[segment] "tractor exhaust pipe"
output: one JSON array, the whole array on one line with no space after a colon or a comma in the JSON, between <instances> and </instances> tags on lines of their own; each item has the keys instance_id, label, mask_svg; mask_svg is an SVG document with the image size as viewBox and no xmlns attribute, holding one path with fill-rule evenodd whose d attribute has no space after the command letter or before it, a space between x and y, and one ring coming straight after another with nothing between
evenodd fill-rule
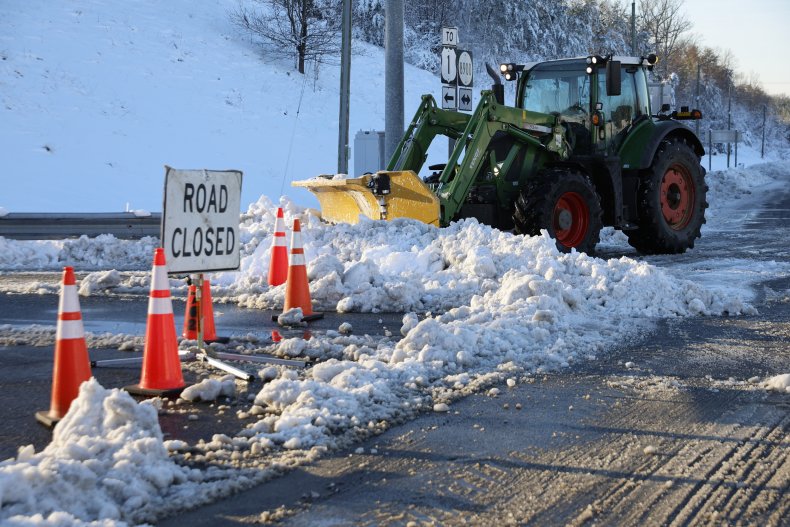
<instances>
[{"instance_id":1,"label":"tractor exhaust pipe","mask_svg":"<svg viewBox=\"0 0 790 527\"><path fill-rule=\"evenodd\" d=\"M498 73L490 64L486 62L486 70L489 75L493 80L492 91L496 100L499 105L504 105L504 87L499 77Z\"/></svg>"}]
</instances>

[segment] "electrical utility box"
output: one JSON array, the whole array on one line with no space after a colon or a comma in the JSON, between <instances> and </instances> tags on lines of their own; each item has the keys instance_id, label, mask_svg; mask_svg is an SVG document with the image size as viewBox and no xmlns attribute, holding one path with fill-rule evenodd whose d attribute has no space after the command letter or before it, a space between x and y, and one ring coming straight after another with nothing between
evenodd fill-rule
<instances>
[{"instance_id":1,"label":"electrical utility box","mask_svg":"<svg viewBox=\"0 0 790 527\"><path fill-rule=\"evenodd\" d=\"M354 144L354 176L358 176L367 173L374 173L385 168L386 164L385 153L385 132L372 130L370 131L361 130L356 133Z\"/></svg>"}]
</instances>

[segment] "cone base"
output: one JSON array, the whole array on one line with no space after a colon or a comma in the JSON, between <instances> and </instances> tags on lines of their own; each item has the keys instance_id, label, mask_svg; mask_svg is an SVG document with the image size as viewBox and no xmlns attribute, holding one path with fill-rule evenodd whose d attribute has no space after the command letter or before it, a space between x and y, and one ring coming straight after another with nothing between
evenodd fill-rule
<instances>
[{"instance_id":1,"label":"cone base","mask_svg":"<svg viewBox=\"0 0 790 527\"><path fill-rule=\"evenodd\" d=\"M155 389L143 388L138 384L123 387L123 390L131 394L149 397L177 397L187 386L185 385L181 387L168 389Z\"/></svg>"},{"instance_id":2,"label":"cone base","mask_svg":"<svg viewBox=\"0 0 790 527\"><path fill-rule=\"evenodd\" d=\"M309 322L317 320L324 318L324 313L313 312L312 314L304 316L301 321L304 322ZM272 321L277 322L280 315L272 315ZM288 326L288 324L279 324L282 326Z\"/></svg>"},{"instance_id":3,"label":"cone base","mask_svg":"<svg viewBox=\"0 0 790 527\"><path fill-rule=\"evenodd\" d=\"M35 413L35 417L38 422L45 426L49 428L53 428L62 418L57 417L51 414L51 411L40 411Z\"/></svg>"}]
</instances>

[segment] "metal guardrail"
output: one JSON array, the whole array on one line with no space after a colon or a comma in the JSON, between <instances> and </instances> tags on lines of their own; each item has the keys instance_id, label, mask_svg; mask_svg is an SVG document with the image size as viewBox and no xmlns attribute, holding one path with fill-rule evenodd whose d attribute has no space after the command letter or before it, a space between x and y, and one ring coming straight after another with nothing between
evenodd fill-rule
<instances>
[{"instance_id":1,"label":"metal guardrail","mask_svg":"<svg viewBox=\"0 0 790 527\"><path fill-rule=\"evenodd\" d=\"M103 234L110 234L120 239L137 239L147 236L159 237L160 233L161 213L152 213L148 216L137 216L129 211L119 213L10 213L0 218L0 237L22 240L31 240L77 238L83 235L93 237Z\"/></svg>"}]
</instances>

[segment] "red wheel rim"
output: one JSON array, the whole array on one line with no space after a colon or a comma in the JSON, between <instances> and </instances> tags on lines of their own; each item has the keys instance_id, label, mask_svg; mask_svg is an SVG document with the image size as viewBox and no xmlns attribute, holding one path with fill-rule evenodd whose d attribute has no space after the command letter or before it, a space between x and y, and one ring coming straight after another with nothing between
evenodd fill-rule
<instances>
[{"instance_id":1,"label":"red wheel rim","mask_svg":"<svg viewBox=\"0 0 790 527\"><path fill-rule=\"evenodd\" d=\"M670 228L677 230L685 228L689 223L693 214L693 206L695 199L695 187L690 173L683 165L673 164L667 170L662 179L660 193L660 203L663 217Z\"/></svg>"},{"instance_id":2,"label":"red wheel rim","mask_svg":"<svg viewBox=\"0 0 790 527\"><path fill-rule=\"evenodd\" d=\"M553 225L556 239L563 245L567 247L575 247L582 243L586 235L589 228L589 208L585 200L579 193L573 192L566 192L560 196L555 205L553 213Z\"/></svg>"}]
</instances>

